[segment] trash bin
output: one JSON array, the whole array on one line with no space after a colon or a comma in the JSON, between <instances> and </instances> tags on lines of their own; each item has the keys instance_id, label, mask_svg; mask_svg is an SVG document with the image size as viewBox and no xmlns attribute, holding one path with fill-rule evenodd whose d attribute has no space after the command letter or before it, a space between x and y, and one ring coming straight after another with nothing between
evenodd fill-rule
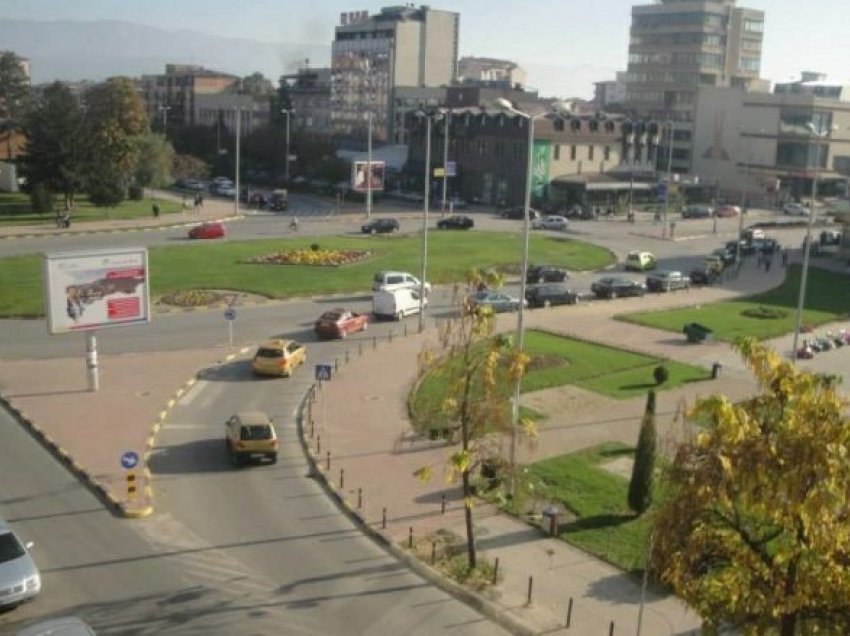
<instances>
[{"instance_id":1,"label":"trash bin","mask_svg":"<svg viewBox=\"0 0 850 636\"><path fill-rule=\"evenodd\" d=\"M713 340L713 331L710 329L698 323L689 323L683 326L683 332L686 336L688 342L693 343L701 343L701 342Z\"/></svg>"},{"instance_id":2,"label":"trash bin","mask_svg":"<svg viewBox=\"0 0 850 636\"><path fill-rule=\"evenodd\" d=\"M549 505L542 511L544 531L551 536L557 536L560 524L560 519L561 511L559 507L554 505Z\"/></svg>"},{"instance_id":3,"label":"trash bin","mask_svg":"<svg viewBox=\"0 0 850 636\"><path fill-rule=\"evenodd\" d=\"M719 362L714 362L712 366L711 378L716 379L721 376L722 368L722 364Z\"/></svg>"}]
</instances>

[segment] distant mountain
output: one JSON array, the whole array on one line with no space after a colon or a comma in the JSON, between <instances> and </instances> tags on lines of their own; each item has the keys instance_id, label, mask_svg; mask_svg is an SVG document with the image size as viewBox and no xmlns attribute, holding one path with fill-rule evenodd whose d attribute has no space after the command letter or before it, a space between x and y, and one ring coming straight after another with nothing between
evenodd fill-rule
<instances>
[{"instance_id":1,"label":"distant mountain","mask_svg":"<svg viewBox=\"0 0 850 636\"><path fill-rule=\"evenodd\" d=\"M309 58L311 67L329 65L331 46L291 43L272 43L243 39L225 38L182 29L170 30L119 21L74 22L70 21L39 21L0 19L0 49L12 51L30 60L33 83L37 84L57 80L100 80L113 75L139 76L143 74L163 73L167 63L197 64L206 68L242 76L258 71L276 83L280 74L293 72Z\"/></svg>"}]
</instances>

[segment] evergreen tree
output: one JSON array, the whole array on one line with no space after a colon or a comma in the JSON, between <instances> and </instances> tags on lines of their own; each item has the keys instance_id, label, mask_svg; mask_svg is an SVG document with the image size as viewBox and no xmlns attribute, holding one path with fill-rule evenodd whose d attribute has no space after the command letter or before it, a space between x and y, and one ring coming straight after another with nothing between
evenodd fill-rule
<instances>
[{"instance_id":1,"label":"evergreen tree","mask_svg":"<svg viewBox=\"0 0 850 636\"><path fill-rule=\"evenodd\" d=\"M30 91L29 80L22 64L22 59L12 51L2 51L0 55L0 122L7 136L7 155L11 160L12 154L11 140L13 133L17 130L21 123L28 106Z\"/></svg>"},{"instance_id":2,"label":"evergreen tree","mask_svg":"<svg viewBox=\"0 0 850 636\"><path fill-rule=\"evenodd\" d=\"M651 504L653 479L657 446L657 437L655 415L656 393L651 389L648 393L646 407L641 426L628 493L628 506L637 514L641 514L647 510Z\"/></svg>"}]
</instances>

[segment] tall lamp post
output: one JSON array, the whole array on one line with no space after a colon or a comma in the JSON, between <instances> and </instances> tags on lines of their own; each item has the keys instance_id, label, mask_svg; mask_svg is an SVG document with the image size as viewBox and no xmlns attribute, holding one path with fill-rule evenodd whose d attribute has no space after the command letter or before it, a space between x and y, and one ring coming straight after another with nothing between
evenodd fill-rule
<instances>
[{"instance_id":1,"label":"tall lamp post","mask_svg":"<svg viewBox=\"0 0 850 636\"><path fill-rule=\"evenodd\" d=\"M285 129L285 165L284 174L286 183L289 184L290 178L290 118L292 113L294 113L294 109L290 108L288 109L281 109L280 112L284 114L286 118Z\"/></svg>"},{"instance_id":2,"label":"tall lamp post","mask_svg":"<svg viewBox=\"0 0 850 636\"><path fill-rule=\"evenodd\" d=\"M419 333L424 332L425 322L424 308L425 302L425 285L427 270L428 224L430 197L430 180L432 117L436 116L422 111L418 111L416 116L425 118L426 124L425 149L424 186L421 255L421 273L419 295Z\"/></svg>"},{"instance_id":3,"label":"tall lamp post","mask_svg":"<svg viewBox=\"0 0 850 636\"><path fill-rule=\"evenodd\" d=\"M367 112L367 160L366 183L366 215L367 219L371 219L372 203L372 113L371 110Z\"/></svg>"},{"instance_id":4,"label":"tall lamp post","mask_svg":"<svg viewBox=\"0 0 850 636\"><path fill-rule=\"evenodd\" d=\"M443 159L443 172L442 195L442 202L441 209L443 212L446 210L447 200L448 158L449 134L449 129L451 121L451 110L446 110L444 117Z\"/></svg>"},{"instance_id":5,"label":"tall lamp post","mask_svg":"<svg viewBox=\"0 0 850 636\"><path fill-rule=\"evenodd\" d=\"M668 234L669 197L671 184L673 147L675 126L675 122L671 120L664 124L669 127L670 132L668 142L667 178L665 190L664 213L662 234L662 238L666 239Z\"/></svg>"},{"instance_id":6,"label":"tall lamp post","mask_svg":"<svg viewBox=\"0 0 850 636\"><path fill-rule=\"evenodd\" d=\"M162 116L162 127L163 135L167 137L167 119L168 113L171 109L171 106L159 105L159 110Z\"/></svg>"},{"instance_id":7,"label":"tall lamp post","mask_svg":"<svg viewBox=\"0 0 850 636\"><path fill-rule=\"evenodd\" d=\"M234 198L234 213L237 217L239 215L240 187L240 173L241 137L241 107L237 106L235 112L236 116L235 129L235 145L236 149L235 166L235 181L236 195Z\"/></svg>"},{"instance_id":8,"label":"tall lamp post","mask_svg":"<svg viewBox=\"0 0 850 636\"><path fill-rule=\"evenodd\" d=\"M796 360L799 337L801 332L806 291L812 239L812 235L815 213L815 202L817 191L817 186L820 151L820 145L815 143L816 153L812 182L811 197L808 223L804 247L800 286L797 309L796 322L792 344L791 359ZM815 138L821 139L830 135L831 129L822 130L816 127L810 121L807 126L810 132L810 141Z\"/></svg>"}]
</instances>

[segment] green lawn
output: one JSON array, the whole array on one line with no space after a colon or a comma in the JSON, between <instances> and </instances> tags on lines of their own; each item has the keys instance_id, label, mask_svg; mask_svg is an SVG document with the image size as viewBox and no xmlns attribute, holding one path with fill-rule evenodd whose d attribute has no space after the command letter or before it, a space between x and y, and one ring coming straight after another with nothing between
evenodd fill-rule
<instances>
[{"instance_id":1,"label":"green lawn","mask_svg":"<svg viewBox=\"0 0 850 636\"><path fill-rule=\"evenodd\" d=\"M731 342L743 336L750 336L762 339L776 337L793 331L795 327L801 270L799 266L790 266L786 281L780 286L765 293L736 300L676 309L628 314L617 317L622 320L680 333L686 323L697 322L713 330L716 338ZM803 324L814 326L842 319L850 315L850 279L847 275L815 268L809 269ZM744 315L743 312L758 313L761 307L777 317L756 317Z\"/></svg>"},{"instance_id":2,"label":"green lawn","mask_svg":"<svg viewBox=\"0 0 850 636\"><path fill-rule=\"evenodd\" d=\"M395 269L418 272L420 265L420 237L413 235L354 238L330 237L228 242L205 242L150 248L151 288L154 297L182 289L224 289L255 293L274 298L353 292L368 292L374 272L381 269ZM506 268L518 261L521 248L520 233L476 232L434 232L429 239L429 279L436 284L463 280L468 270L474 267ZM0 260L0 316L37 316L43 314L40 257L33 255ZM610 264L613 259L611 253L603 248L578 241L532 236L530 246L533 261L551 263L572 270L595 270ZM314 241L324 248L371 250L371 259L338 268L330 267L252 264L245 261L253 257L294 248L309 248Z\"/></svg>"},{"instance_id":3,"label":"green lawn","mask_svg":"<svg viewBox=\"0 0 850 636\"><path fill-rule=\"evenodd\" d=\"M650 525L648 512L638 518L629 510L627 502L628 480L601 467L605 463L624 456L633 458L634 448L622 444L611 442L576 453L554 457L529 465L525 477L527 485L532 485L533 489L524 488L522 497L512 508L515 513L527 510L530 496L541 502L558 504L575 516L575 520L561 524L560 531L561 538L627 571L641 570L645 562Z\"/></svg>"},{"instance_id":4,"label":"green lawn","mask_svg":"<svg viewBox=\"0 0 850 636\"><path fill-rule=\"evenodd\" d=\"M100 208L92 206L85 195L77 195L76 200L76 207L72 214L72 223L83 223L89 221L128 219L143 217L148 217L152 215L152 200L147 198L141 201L125 201L115 208ZM23 193L0 193L0 227L23 225L39 225L55 226L55 214L40 215L33 212L27 195ZM182 208L179 202L157 200L163 215L182 212ZM61 205L61 198L57 198L56 205Z\"/></svg>"}]
</instances>

